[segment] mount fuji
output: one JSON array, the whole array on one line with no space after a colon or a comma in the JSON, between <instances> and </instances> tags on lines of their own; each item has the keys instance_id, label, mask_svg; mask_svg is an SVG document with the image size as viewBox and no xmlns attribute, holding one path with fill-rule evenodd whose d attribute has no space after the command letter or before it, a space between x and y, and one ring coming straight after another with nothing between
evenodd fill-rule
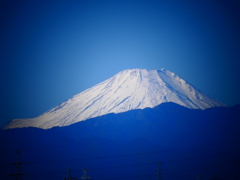
<instances>
[{"instance_id":1,"label":"mount fuji","mask_svg":"<svg viewBox=\"0 0 240 180\"><path fill-rule=\"evenodd\" d=\"M45 129L49 129L56 126L62 127L71 125L72 124L92 118L112 113L120 113L135 109L143 109L148 107L152 108L160 104L167 102L172 102L191 109L202 109L202 110L213 107L225 106L224 104L210 97L187 82L178 76L176 74L164 69L158 70L134 69L130 69L128 70L124 70L112 77L76 95L59 105L37 117L28 119L14 119L4 128L9 129L27 127L35 127Z\"/></svg>"}]
</instances>

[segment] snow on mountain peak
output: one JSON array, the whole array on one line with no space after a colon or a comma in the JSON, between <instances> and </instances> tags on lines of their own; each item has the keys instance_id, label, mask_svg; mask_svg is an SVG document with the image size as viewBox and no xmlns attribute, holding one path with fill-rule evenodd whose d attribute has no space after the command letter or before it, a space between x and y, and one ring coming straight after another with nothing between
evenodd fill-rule
<instances>
[{"instance_id":1,"label":"snow on mountain peak","mask_svg":"<svg viewBox=\"0 0 240 180\"><path fill-rule=\"evenodd\" d=\"M154 107L165 102L173 102L191 109L204 109L219 106L225 106L220 102L216 101L194 87L178 76L176 74L164 69L158 70L134 69L128 69L122 71L110 78L76 95L66 101L35 118L27 119L15 119L5 128L35 127L47 129L57 126L67 126L77 122L111 113L120 113L135 109L143 109L147 107Z\"/></svg>"}]
</instances>

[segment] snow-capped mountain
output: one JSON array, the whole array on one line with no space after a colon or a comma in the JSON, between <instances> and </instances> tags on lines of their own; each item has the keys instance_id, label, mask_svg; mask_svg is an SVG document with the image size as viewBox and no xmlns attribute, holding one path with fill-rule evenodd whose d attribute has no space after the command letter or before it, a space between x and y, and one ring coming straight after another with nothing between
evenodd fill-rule
<instances>
[{"instance_id":1,"label":"snow-capped mountain","mask_svg":"<svg viewBox=\"0 0 240 180\"><path fill-rule=\"evenodd\" d=\"M224 104L211 98L204 93L200 91L175 74L164 69L158 70L130 69L119 72L119 73L103 82L96 85L76 95L64 102L58 106L53 108L39 116L35 118L27 119L14 119L6 128L36 127L46 129L56 126L66 126L95 117L111 113L120 113L135 109L143 109L147 107L154 107L165 102L173 102L191 109L203 109L220 106L225 106Z\"/></svg>"}]
</instances>

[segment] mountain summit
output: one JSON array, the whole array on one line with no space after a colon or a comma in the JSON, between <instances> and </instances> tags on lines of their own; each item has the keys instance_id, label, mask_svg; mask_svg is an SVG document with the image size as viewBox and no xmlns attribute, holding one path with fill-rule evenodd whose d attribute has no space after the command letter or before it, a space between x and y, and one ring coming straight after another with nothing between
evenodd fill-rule
<instances>
[{"instance_id":1,"label":"mountain summit","mask_svg":"<svg viewBox=\"0 0 240 180\"><path fill-rule=\"evenodd\" d=\"M211 98L204 93L197 89L175 74L164 69L158 70L134 69L128 69L120 72L114 76L72 97L58 106L53 108L39 116L35 118L27 119L14 119L6 128L36 127L44 129L48 129L57 126L66 126L95 117L111 113L120 113L135 109L143 109L147 107L154 107L165 102L173 102L191 109L203 109L220 106L224 106L224 104Z\"/></svg>"}]
</instances>

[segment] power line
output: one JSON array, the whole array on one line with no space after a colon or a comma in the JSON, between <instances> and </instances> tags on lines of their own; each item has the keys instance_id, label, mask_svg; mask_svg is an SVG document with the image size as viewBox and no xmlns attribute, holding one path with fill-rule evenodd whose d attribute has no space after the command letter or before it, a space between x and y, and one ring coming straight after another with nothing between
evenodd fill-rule
<instances>
[{"instance_id":1,"label":"power line","mask_svg":"<svg viewBox=\"0 0 240 180\"><path fill-rule=\"evenodd\" d=\"M131 165L119 166L112 167L98 168L90 169L92 170L95 171L93 170L97 170L112 169L127 168L132 167L139 166L143 166L156 164L156 162L152 163L148 163L140 164ZM78 171L80 170L76 170L74 171Z\"/></svg>"},{"instance_id":2,"label":"power line","mask_svg":"<svg viewBox=\"0 0 240 180\"><path fill-rule=\"evenodd\" d=\"M120 155L116 156L100 157L93 158L77 159L70 159L71 162L72 161L80 160L93 159L97 159L118 157L129 156L146 154L162 152L179 150L186 149L203 147L222 144L237 143L240 141L233 141L231 142L226 142L213 144L201 146L197 146L185 148L173 149L164 150L151 152L147 152L131 154ZM228 153L216 154L204 156L194 157L180 159L161 161L165 163L170 162L182 161L203 158L208 158L216 156L220 156L228 154L235 154L239 152L230 152ZM91 169L92 170L100 170L118 168L131 167L136 166L140 166L147 165L156 164L156 162L154 163L150 163L140 164L121 166L114 167L110 167ZM204 169L208 168L219 167L219 165L217 166L211 166L193 169L182 170L178 171L174 171L161 173L161 174L165 174L181 172L197 170ZM46 172L32 173L28 173L28 175L41 174L48 174L59 173L63 173L63 171L57 171L53 172ZM16 178L20 178L23 174L18 172L18 173L13 174ZM220 165L220 166L227 165L235 164L239 164L239 162L235 162L237 163L225 164ZM52 161L45 161L44 163L50 162L54 162ZM61 161L69 161L70 160L60 160ZM59 160L58 161L53 161L55 162L59 162ZM27 163L22 163L22 161L21 164L25 164ZM77 170L72 170L75 171L79 171ZM20 162L20 161L16 161L19 162ZM15 164L17 163L12 163ZM43 163L42 161L41 163Z\"/></svg>"},{"instance_id":3,"label":"power line","mask_svg":"<svg viewBox=\"0 0 240 180\"><path fill-rule=\"evenodd\" d=\"M173 162L181 161L192 160L196 159L209 158L217 156L220 156L228 154L234 154L239 152L232 152L230 153L225 153L212 155L204 156L195 157L187 158L172 160L166 160L164 162L164 160L160 162L166 163ZM95 170L113 169L126 168L138 166L143 166L157 164L156 162L150 162L152 163L136 164L132 165L118 166L112 167L98 168L90 169L94 171ZM79 170L75 170L77 169L73 170L74 171L81 171Z\"/></svg>"},{"instance_id":4,"label":"power line","mask_svg":"<svg viewBox=\"0 0 240 180\"><path fill-rule=\"evenodd\" d=\"M223 164L212 166L205 167L199 168L189 169L176 171L166 172L161 173L163 172L159 173L161 174L165 174L176 173L189 171L193 171L197 170L204 169L212 168L222 166L228 166L234 164L240 164L240 162L236 163L233 163ZM146 175L142 175L128 176L115 178L111 178L103 179L102 180L119 179L133 178L137 177L152 176L157 174L144 174ZM236 176L230 176L232 177L218 178L219 179L226 180L230 178L239 178ZM158 164L160 163L156 163L154 164ZM158 172L157 175L159 175ZM160 178L160 176L157 177Z\"/></svg>"},{"instance_id":5,"label":"power line","mask_svg":"<svg viewBox=\"0 0 240 180\"><path fill-rule=\"evenodd\" d=\"M14 163L9 164L11 165L15 165L15 173L10 175L11 176L15 176L15 179L17 180L22 178L20 177L27 174L23 174L21 171L21 165L23 164L27 164L23 162L21 162L21 156L20 151L16 151L16 162Z\"/></svg>"},{"instance_id":6,"label":"power line","mask_svg":"<svg viewBox=\"0 0 240 180\"><path fill-rule=\"evenodd\" d=\"M193 171L202 169L206 169L218 167L225 166L240 164L240 162L236 162L232 163L228 163L215 165L203 167L190 169L187 169L175 171L163 172L159 173L162 175L163 174L169 174L182 172ZM155 164L155 165L159 165L159 162L155 162L153 163L137 164L133 165L121 166L111 167L105 168L89 169L87 170L99 170L110 169L114 169L130 167L139 166ZM28 173L28 175L43 174L61 173L63 173L66 171L54 171L52 172L46 172L32 173ZM71 170L74 171L82 171L82 169L80 170ZM168 162L166 161L161 161L164 162ZM160 165L161 167L161 164Z\"/></svg>"},{"instance_id":7,"label":"power line","mask_svg":"<svg viewBox=\"0 0 240 180\"><path fill-rule=\"evenodd\" d=\"M179 150L190 149L201 148L205 147L221 145L235 143L239 143L240 141L239 139L239 141L235 141L227 142L217 143L213 144L203 145L191 147L178 148L163 150L148 152L136 153L120 155L106 156L99 157L83 158L67 159L60 160L44 161L29 162L28 164L47 163L62 162L71 161L75 161L88 160L101 159L114 158L123 157L139 155L152 154L164 152L179 151Z\"/></svg>"},{"instance_id":8,"label":"power line","mask_svg":"<svg viewBox=\"0 0 240 180\"><path fill-rule=\"evenodd\" d=\"M154 162L150 163L138 164L131 165L119 166L112 167L98 168L90 169L94 171L95 170L113 169L126 168L137 166L143 166L157 164L159 165L159 161L158 163ZM224 154L211 155L207 156L203 156L188 158L179 159L175 160L170 160L164 161L164 160L160 162L166 163L171 162L183 161L197 159L207 158L211 157L224 155L227 154L232 154L230 153L222 153ZM234 162L236 163L230 163L233 164L238 164L238 162ZM76 171L81 171L79 170L73 170ZM219 164L217 167L220 166ZM161 166L161 163L160 164Z\"/></svg>"},{"instance_id":9,"label":"power line","mask_svg":"<svg viewBox=\"0 0 240 180\"><path fill-rule=\"evenodd\" d=\"M237 162L233 163L221 164L210 166L205 167L190 169L176 171L164 172L163 174L175 173L180 172L191 171L203 169L207 169L216 167L227 166L231 165L240 164L240 162Z\"/></svg>"}]
</instances>

